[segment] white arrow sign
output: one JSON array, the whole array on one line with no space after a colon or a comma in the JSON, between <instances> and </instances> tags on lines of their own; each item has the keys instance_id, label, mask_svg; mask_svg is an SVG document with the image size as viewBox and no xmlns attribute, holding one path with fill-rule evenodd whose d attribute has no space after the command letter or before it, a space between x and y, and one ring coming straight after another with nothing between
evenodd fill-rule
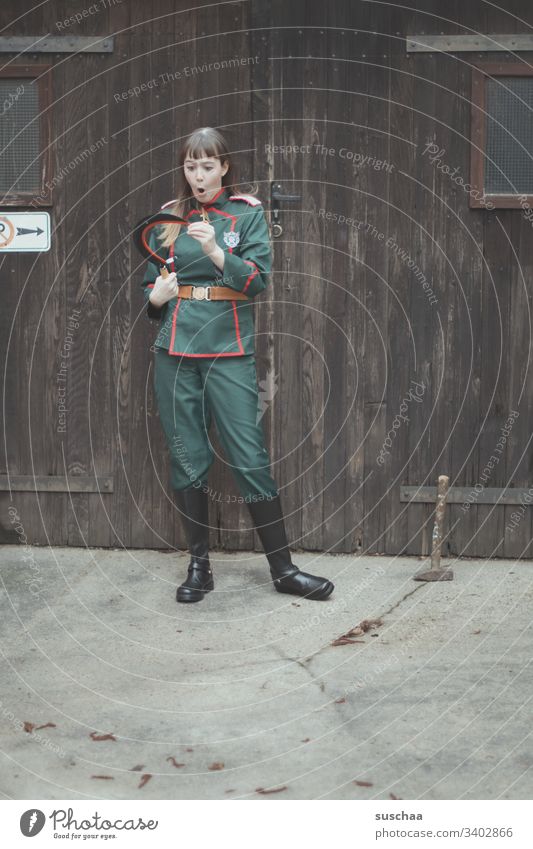
<instances>
[{"instance_id":1,"label":"white arrow sign","mask_svg":"<svg viewBox=\"0 0 533 849\"><path fill-rule=\"evenodd\" d=\"M16 212L0 210L0 252L31 252L48 251L50 247L50 216L48 212Z\"/></svg>"}]
</instances>

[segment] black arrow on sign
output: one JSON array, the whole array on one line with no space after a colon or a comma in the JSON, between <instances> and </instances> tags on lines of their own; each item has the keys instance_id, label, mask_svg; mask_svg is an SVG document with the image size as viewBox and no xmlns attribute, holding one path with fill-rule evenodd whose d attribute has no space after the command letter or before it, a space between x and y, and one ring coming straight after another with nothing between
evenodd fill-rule
<instances>
[{"instance_id":1,"label":"black arrow on sign","mask_svg":"<svg viewBox=\"0 0 533 849\"><path fill-rule=\"evenodd\" d=\"M17 227L17 235L22 235L34 233L38 235L42 234L44 232L41 228L37 228L33 230L32 229L20 228Z\"/></svg>"}]
</instances>

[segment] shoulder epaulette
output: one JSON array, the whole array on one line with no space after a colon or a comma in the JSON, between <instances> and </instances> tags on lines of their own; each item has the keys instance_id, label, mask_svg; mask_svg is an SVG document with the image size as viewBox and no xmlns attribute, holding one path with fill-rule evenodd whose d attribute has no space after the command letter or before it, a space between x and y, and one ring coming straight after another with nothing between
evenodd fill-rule
<instances>
[{"instance_id":1,"label":"shoulder epaulette","mask_svg":"<svg viewBox=\"0 0 533 849\"><path fill-rule=\"evenodd\" d=\"M252 195L236 194L230 196L229 200L240 200L244 201L250 205L255 206L260 205L261 203L260 199Z\"/></svg>"}]
</instances>

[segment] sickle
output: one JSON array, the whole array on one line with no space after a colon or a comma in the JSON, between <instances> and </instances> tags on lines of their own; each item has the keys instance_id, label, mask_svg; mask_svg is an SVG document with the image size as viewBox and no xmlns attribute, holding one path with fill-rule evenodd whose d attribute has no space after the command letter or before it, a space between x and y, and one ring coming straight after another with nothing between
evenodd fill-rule
<instances>
[{"instance_id":1,"label":"sickle","mask_svg":"<svg viewBox=\"0 0 533 849\"><path fill-rule=\"evenodd\" d=\"M152 249L148 243L148 238L153 228L159 225L169 223L179 224L188 226L186 220L171 213L162 211L146 217L138 222L133 231L133 241L136 248L144 258L151 260L155 259L161 268L161 276L166 277L169 273L166 263L166 259Z\"/></svg>"},{"instance_id":2,"label":"sickle","mask_svg":"<svg viewBox=\"0 0 533 849\"><path fill-rule=\"evenodd\" d=\"M167 277L169 274L165 258L154 252L148 243L148 238L152 229L157 226L162 224L169 223L179 224L188 226L188 222L183 218L168 212L161 211L144 218L135 226L133 233L133 239L135 246L144 258L149 259L156 259L160 267L162 277ZM210 224L209 217L203 206L201 212L203 221Z\"/></svg>"}]
</instances>

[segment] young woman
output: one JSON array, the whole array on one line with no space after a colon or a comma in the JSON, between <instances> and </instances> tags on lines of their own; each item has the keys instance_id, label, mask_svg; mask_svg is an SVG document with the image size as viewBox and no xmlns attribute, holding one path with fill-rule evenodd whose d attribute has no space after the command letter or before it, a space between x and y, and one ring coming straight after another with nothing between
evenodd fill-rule
<instances>
[{"instance_id":1,"label":"young woman","mask_svg":"<svg viewBox=\"0 0 533 849\"><path fill-rule=\"evenodd\" d=\"M153 250L167 259L171 274L162 277L156 264L149 261L143 284L148 316L161 324L154 346L155 354L154 386L159 413L171 455L171 484L185 520L191 558L186 579L177 589L177 602L198 602L214 585L209 559L208 472L214 457L208 434L213 417L219 438L265 551L276 590L318 600L326 599L335 588L329 580L300 571L291 561L277 486L271 475L262 426L257 422L258 390L255 366L254 329L251 300L266 287L271 269L271 250L268 226L261 203L255 196L236 193L229 151L223 136L213 128L201 128L192 133L181 146L178 165L177 200L166 203L162 208L186 220L188 226L171 223L154 228L150 240Z\"/></svg>"}]
</instances>

